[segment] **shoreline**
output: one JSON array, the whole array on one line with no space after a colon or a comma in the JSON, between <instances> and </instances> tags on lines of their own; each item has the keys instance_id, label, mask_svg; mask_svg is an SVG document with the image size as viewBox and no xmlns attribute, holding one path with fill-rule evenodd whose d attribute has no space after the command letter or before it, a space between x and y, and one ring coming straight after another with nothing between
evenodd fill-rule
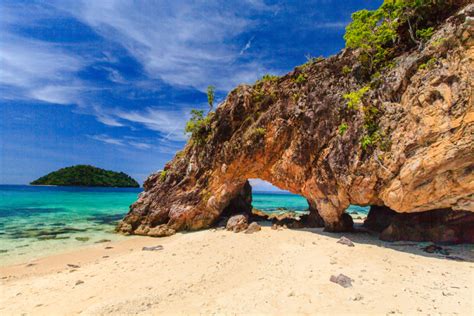
<instances>
[{"instance_id":1,"label":"shoreline","mask_svg":"<svg viewBox=\"0 0 474 316\"><path fill-rule=\"evenodd\" d=\"M419 249L428 243L387 243L367 234L357 233L334 234L322 232L322 229L276 230L264 226L261 231L252 234L234 233L219 229L214 229L183 233L164 238L134 236L124 240L93 245L72 251L0 268L0 313L4 315L17 314L21 312L39 314L122 314L127 313L150 314L229 314L263 313L268 314L316 314L361 312L366 314L395 313L452 313L468 314L474 311L472 296L474 288L474 245L448 246L451 252L467 261L449 260L438 254L427 254ZM329 281L330 277L341 273L352 279L352 287L346 288ZM356 247L350 247L336 242L343 235L352 240ZM142 247L162 245L162 251L143 251Z\"/></svg>"}]
</instances>

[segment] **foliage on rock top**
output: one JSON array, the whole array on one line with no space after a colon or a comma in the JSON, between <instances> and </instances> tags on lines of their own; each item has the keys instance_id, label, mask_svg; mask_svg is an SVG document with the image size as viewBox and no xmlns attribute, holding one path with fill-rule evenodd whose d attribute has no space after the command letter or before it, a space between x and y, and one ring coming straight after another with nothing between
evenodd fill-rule
<instances>
[{"instance_id":1,"label":"foliage on rock top","mask_svg":"<svg viewBox=\"0 0 474 316\"><path fill-rule=\"evenodd\" d=\"M359 60L370 76L375 71L386 66L386 64L394 55L397 49L397 45L402 41L408 41L400 36L402 29L407 29L408 39L412 45L416 45L421 46L430 38L434 31L434 27L427 25L443 11L444 6L449 7L449 1L443 0L385 0L381 6L375 10L361 10L352 14L352 21L346 28L346 32L344 36L347 48L359 49Z\"/></svg>"},{"instance_id":2,"label":"foliage on rock top","mask_svg":"<svg viewBox=\"0 0 474 316\"><path fill-rule=\"evenodd\" d=\"M203 145L206 141L209 135L211 130L210 126L212 117L214 113L210 112L207 116L204 116L204 111L200 110L192 109L191 112L191 116L190 120L186 123L185 130L185 134L191 135L191 139L198 145Z\"/></svg>"}]
</instances>

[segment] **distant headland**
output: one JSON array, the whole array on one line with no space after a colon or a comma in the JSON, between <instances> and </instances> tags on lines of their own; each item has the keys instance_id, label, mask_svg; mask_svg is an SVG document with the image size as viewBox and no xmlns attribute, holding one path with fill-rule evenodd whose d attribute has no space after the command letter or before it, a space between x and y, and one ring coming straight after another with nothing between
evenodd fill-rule
<instances>
[{"instance_id":1,"label":"distant headland","mask_svg":"<svg viewBox=\"0 0 474 316\"><path fill-rule=\"evenodd\" d=\"M47 185L70 186L81 186L104 187L139 187L139 183L128 175L122 172L116 172L95 167L88 165L75 165L77 166L66 167L50 173L30 183L32 185Z\"/></svg>"}]
</instances>

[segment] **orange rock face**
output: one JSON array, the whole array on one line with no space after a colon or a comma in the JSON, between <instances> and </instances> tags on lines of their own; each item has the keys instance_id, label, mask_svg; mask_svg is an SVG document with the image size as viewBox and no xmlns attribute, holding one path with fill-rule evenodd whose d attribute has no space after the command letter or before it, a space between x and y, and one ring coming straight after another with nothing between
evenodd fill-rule
<instances>
[{"instance_id":1,"label":"orange rock face","mask_svg":"<svg viewBox=\"0 0 474 316\"><path fill-rule=\"evenodd\" d=\"M469 16L474 9L468 8L441 23L423 49L407 49L394 59L394 67L382 71L379 78L362 98L357 109L348 109L344 95L368 84L357 73L357 51L346 50L330 58L298 67L290 73L280 78L261 81L252 86L242 85L233 90L212 116L209 124L200 132L202 143L191 139L182 152L165 166L165 173L152 174L144 184L145 190L117 229L125 233L146 234L150 231L166 234L173 231L198 229L208 227L217 221L225 208L237 199L246 199L242 192L248 178L258 178L269 182L282 189L304 196L323 219L327 230L336 231L351 229L351 224L343 212L350 204L386 206L397 212L409 213L440 209L474 211L474 110L473 101L474 55L473 41L474 29ZM366 109L376 108L371 120L377 127L377 139L367 145L362 145L367 121ZM351 73L345 75L344 67L354 69ZM347 130L340 130L345 123Z\"/></svg>"}]
</instances>

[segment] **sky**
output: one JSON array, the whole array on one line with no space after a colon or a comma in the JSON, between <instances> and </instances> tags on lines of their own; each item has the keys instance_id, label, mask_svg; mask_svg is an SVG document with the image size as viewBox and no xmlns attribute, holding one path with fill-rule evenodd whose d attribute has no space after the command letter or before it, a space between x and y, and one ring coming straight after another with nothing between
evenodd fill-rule
<instances>
[{"instance_id":1,"label":"sky","mask_svg":"<svg viewBox=\"0 0 474 316\"><path fill-rule=\"evenodd\" d=\"M125 172L141 182L151 173L161 169L185 144L187 137L183 131L191 109L208 109L206 91L208 85L216 86L216 103L222 102L229 91L239 83L252 83L265 74L283 75L306 61L307 56L330 56L344 47L343 34L352 12L365 8L376 9L383 0L350 0L266 1L262 0L218 1L174 1L76 0L41 1L1 0L0 8L0 184L25 184L56 169L77 164L89 164L106 169ZM272 190L271 186L260 181L253 181L255 190Z\"/></svg>"}]
</instances>

